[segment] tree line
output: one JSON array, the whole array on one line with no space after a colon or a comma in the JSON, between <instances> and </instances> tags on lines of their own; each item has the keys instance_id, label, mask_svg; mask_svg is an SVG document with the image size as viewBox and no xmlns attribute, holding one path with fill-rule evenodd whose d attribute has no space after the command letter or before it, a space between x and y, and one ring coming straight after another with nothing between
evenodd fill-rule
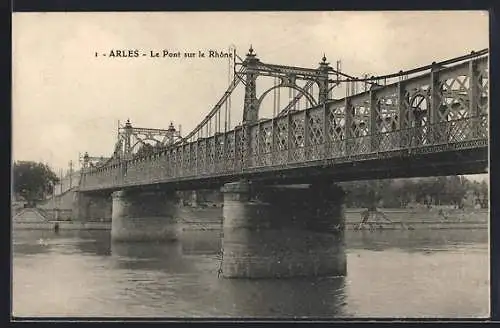
<instances>
[{"instance_id":1,"label":"tree line","mask_svg":"<svg viewBox=\"0 0 500 328\"><path fill-rule=\"evenodd\" d=\"M473 202L472 207L477 205L483 208L488 208L488 185L486 181L481 182L470 180L463 176L443 176L436 177L405 179L390 179L378 180L358 181L343 183L341 185L346 192L345 203L347 207L367 207L373 205L380 207L393 208L404 208L413 203L423 204L428 206L445 205L450 205L459 208L464 207L467 199Z\"/></svg>"}]
</instances>

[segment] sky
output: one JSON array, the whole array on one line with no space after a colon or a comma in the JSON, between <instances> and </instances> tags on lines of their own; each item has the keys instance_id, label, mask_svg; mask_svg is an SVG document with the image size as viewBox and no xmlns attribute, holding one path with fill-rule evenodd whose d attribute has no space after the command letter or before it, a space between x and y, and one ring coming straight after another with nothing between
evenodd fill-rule
<instances>
[{"instance_id":1,"label":"sky","mask_svg":"<svg viewBox=\"0 0 500 328\"><path fill-rule=\"evenodd\" d=\"M43 161L57 169L67 169L69 161L77 162L79 154L86 151L93 156L110 156L117 139L117 124L129 118L134 126L166 129L172 120L176 126L182 125L182 134L187 134L200 122L223 94L228 84L228 60L219 58L109 58L101 55L112 50L167 51L193 52L213 50L225 51L233 45L242 58L251 44L262 62L316 68L324 53L333 67L338 59L342 61L342 71L352 75L380 75L408 69L459 56L489 47L488 12L457 11L413 12L238 12L182 13L13 13L13 159ZM242 110L237 109L242 93L233 94L232 119L241 122Z\"/></svg>"}]
</instances>

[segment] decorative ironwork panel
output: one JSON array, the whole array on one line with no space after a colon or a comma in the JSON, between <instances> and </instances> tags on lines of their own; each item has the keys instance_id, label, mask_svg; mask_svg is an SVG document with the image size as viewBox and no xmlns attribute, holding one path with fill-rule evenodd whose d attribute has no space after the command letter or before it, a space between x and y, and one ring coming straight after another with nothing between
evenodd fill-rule
<instances>
[{"instance_id":1,"label":"decorative ironwork panel","mask_svg":"<svg viewBox=\"0 0 500 328\"><path fill-rule=\"evenodd\" d=\"M126 175L124 178L125 183L129 183L133 181L135 174L135 164L133 161L129 161L127 164L127 170Z\"/></svg>"},{"instance_id":2,"label":"decorative ironwork panel","mask_svg":"<svg viewBox=\"0 0 500 328\"><path fill-rule=\"evenodd\" d=\"M155 176L155 171L154 173L155 167L154 155L150 155L145 158L144 174L146 177L147 181L152 180L153 180Z\"/></svg>"},{"instance_id":3,"label":"decorative ironwork panel","mask_svg":"<svg viewBox=\"0 0 500 328\"><path fill-rule=\"evenodd\" d=\"M382 152L391 151L397 150L401 148L401 131L395 130L397 131L391 131L382 133L376 136L377 139L378 149L377 147L378 152Z\"/></svg>"},{"instance_id":4,"label":"decorative ironwork panel","mask_svg":"<svg viewBox=\"0 0 500 328\"><path fill-rule=\"evenodd\" d=\"M478 134L478 138L484 139L488 139L489 138L488 123L488 115L481 115L481 116L477 118L479 122L479 126L478 128L479 130L477 136Z\"/></svg>"},{"instance_id":5,"label":"decorative ironwork panel","mask_svg":"<svg viewBox=\"0 0 500 328\"><path fill-rule=\"evenodd\" d=\"M328 108L327 122L328 129L326 141L327 141L326 154L326 158L334 158L341 157L345 156L346 152L345 133L345 106L339 106L333 107Z\"/></svg>"},{"instance_id":6,"label":"decorative ironwork panel","mask_svg":"<svg viewBox=\"0 0 500 328\"><path fill-rule=\"evenodd\" d=\"M283 164L287 163L288 158L289 134L289 120L288 116L278 118L275 122L274 137L273 164Z\"/></svg>"},{"instance_id":7,"label":"decorative ironwork panel","mask_svg":"<svg viewBox=\"0 0 500 328\"><path fill-rule=\"evenodd\" d=\"M171 173L171 177L174 178L178 176L179 166L179 156L177 147L175 147L171 150L170 155L170 164L172 169Z\"/></svg>"},{"instance_id":8,"label":"decorative ironwork panel","mask_svg":"<svg viewBox=\"0 0 500 328\"><path fill-rule=\"evenodd\" d=\"M393 94L383 96L378 98L377 106L375 106L376 112L376 131L383 133L399 129L399 118L398 120L399 110L398 101L399 101L396 89Z\"/></svg>"},{"instance_id":9,"label":"decorative ironwork panel","mask_svg":"<svg viewBox=\"0 0 500 328\"><path fill-rule=\"evenodd\" d=\"M155 155L156 157L155 179L156 180L161 180L164 176L164 166L165 168L164 162L164 158L165 158L162 152L160 152Z\"/></svg>"},{"instance_id":10,"label":"decorative ironwork panel","mask_svg":"<svg viewBox=\"0 0 500 328\"><path fill-rule=\"evenodd\" d=\"M197 171L197 143L195 142L190 142L189 145L188 150L190 155L189 156L189 169L188 167L189 175L191 176L195 176L197 172L196 169Z\"/></svg>"},{"instance_id":11,"label":"decorative ironwork panel","mask_svg":"<svg viewBox=\"0 0 500 328\"><path fill-rule=\"evenodd\" d=\"M406 111L404 116L400 122L400 128L407 128L426 125L429 120L428 114L430 106L431 97L430 92L430 75L428 74L421 77L415 78L409 81L404 81L404 88L403 93L404 95L402 103Z\"/></svg>"},{"instance_id":12,"label":"decorative ironwork panel","mask_svg":"<svg viewBox=\"0 0 500 328\"><path fill-rule=\"evenodd\" d=\"M365 99L356 101L352 100L351 103L354 112L353 115L353 124L351 128L351 136L356 137L368 136L370 129L370 103L369 99Z\"/></svg>"},{"instance_id":13,"label":"decorative ironwork panel","mask_svg":"<svg viewBox=\"0 0 500 328\"><path fill-rule=\"evenodd\" d=\"M164 178L165 176L167 178L171 176L171 151L172 150L168 149L164 151L163 158L164 156L163 160L165 169L164 172Z\"/></svg>"},{"instance_id":14,"label":"decorative ironwork panel","mask_svg":"<svg viewBox=\"0 0 500 328\"><path fill-rule=\"evenodd\" d=\"M249 153L250 164L249 162L250 167L254 167L258 166L258 153L259 133L259 127L258 125L254 125L250 127L250 148L249 150L250 154Z\"/></svg>"},{"instance_id":15,"label":"decorative ironwork panel","mask_svg":"<svg viewBox=\"0 0 500 328\"><path fill-rule=\"evenodd\" d=\"M352 140L347 143L348 147L348 155L355 155L364 154L371 151L371 138L369 137L371 120L369 95L367 94L362 97L351 98L351 104L353 112L351 131Z\"/></svg>"},{"instance_id":16,"label":"decorative ironwork panel","mask_svg":"<svg viewBox=\"0 0 500 328\"><path fill-rule=\"evenodd\" d=\"M157 167L156 172L157 172L156 176L158 180L162 179L164 174L164 155L163 157L162 153L158 153L157 158Z\"/></svg>"},{"instance_id":17,"label":"decorative ironwork panel","mask_svg":"<svg viewBox=\"0 0 500 328\"><path fill-rule=\"evenodd\" d=\"M207 161L208 159L207 168L207 173L214 173L215 169L215 158L216 156L215 151L216 151L215 146L215 137L211 137L207 139Z\"/></svg>"},{"instance_id":18,"label":"decorative ironwork panel","mask_svg":"<svg viewBox=\"0 0 500 328\"><path fill-rule=\"evenodd\" d=\"M130 182L139 182L141 177L140 174L141 173L139 160L134 160L133 167L132 165L131 175L130 177L132 181Z\"/></svg>"},{"instance_id":19,"label":"decorative ironwork panel","mask_svg":"<svg viewBox=\"0 0 500 328\"><path fill-rule=\"evenodd\" d=\"M358 137L351 139L347 139L347 144L349 147L350 151L349 155L354 155L366 154L370 152L371 150L371 136L367 135L359 137Z\"/></svg>"},{"instance_id":20,"label":"decorative ironwork panel","mask_svg":"<svg viewBox=\"0 0 500 328\"><path fill-rule=\"evenodd\" d=\"M273 121L267 121L260 124L258 148L259 148L258 158L259 156L258 166L267 166L272 165L272 152L273 150L272 145Z\"/></svg>"},{"instance_id":21,"label":"decorative ironwork panel","mask_svg":"<svg viewBox=\"0 0 500 328\"><path fill-rule=\"evenodd\" d=\"M164 150L161 155L162 167L162 178L166 178L169 177L170 171L170 151L168 150Z\"/></svg>"},{"instance_id":22,"label":"decorative ironwork panel","mask_svg":"<svg viewBox=\"0 0 500 328\"><path fill-rule=\"evenodd\" d=\"M290 120L290 147L289 162L300 162L305 160L304 148L305 144L305 124L304 113L300 112L291 115Z\"/></svg>"},{"instance_id":23,"label":"decorative ironwork panel","mask_svg":"<svg viewBox=\"0 0 500 328\"><path fill-rule=\"evenodd\" d=\"M437 145L442 144L447 142L447 131L446 133L447 122L439 122L434 124L430 124L427 128L427 136L428 144L431 145Z\"/></svg>"},{"instance_id":24,"label":"decorative ironwork panel","mask_svg":"<svg viewBox=\"0 0 500 328\"><path fill-rule=\"evenodd\" d=\"M197 169L199 174L206 174L207 172L207 162L206 164L207 154L206 139L200 139L198 142L198 149L197 156L198 160Z\"/></svg>"},{"instance_id":25,"label":"decorative ironwork panel","mask_svg":"<svg viewBox=\"0 0 500 328\"><path fill-rule=\"evenodd\" d=\"M215 162L215 169L217 173L220 173L224 171L224 142L225 142L224 138L225 134L218 134L215 139L215 147L216 151Z\"/></svg>"},{"instance_id":26,"label":"decorative ironwork panel","mask_svg":"<svg viewBox=\"0 0 500 328\"><path fill-rule=\"evenodd\" d=\"M246 141L245 130L242 128L240 128L236 130L235 151L235 170L239 172L242 171L245 166L245 159L246 145L247 139Z\"/></svg>"},{"instance_id":27,"label":"decorative ironwork panel","mask_svg":"<svg viewBox=\"0 0 500 328\"><path fill-rule=\"evenodd\" d=\"M328 123L328 128L327 141L330 142L339 141L345 139L345 106L338 107L332 107L328 109L328 117L327 115Z\"/></svg>"},{"instance_id":28,"label":"decorative ironwork panel","mask_svg":"<svg viewBox=\"0 0 500 328\"><path fill-rule=\"evenodd\" d=\"M469 102L469 77L465 75L459 75L443 79L440 77L439 83L441 94L441 99L437 116L437 121L440 122L460 119L471 116Z\"/></svg>"},{"instance_id":29,"label":"decorative ironwork panel","mask_svg":"<svg viewBox=\"0 0 500 328\"><path fill-rule=\"evenodd\" d=\"M429 131L428 127L430 123L429 111L431 102L430 95L430 88L429 84L425 84L413 89L408 92L408 97L404 101L408 100L407 106L408 110L405 124L412 128L410 144L414 147L429 145L428 133Z\"/></svg>"},{"instance_id":30,"label":"decorative ironwork panel","mask_svg":"<svg viewBox=\"0 0 500 328\"><path fill-rule=\"evenodd\" d=\"M426 146L430 144L428 137L428 131L429 131L427 127L422 127L418 126L416 127L412 127L411 130L411 147L417 147Z\"/></svg>"},{"instance_id":31,"label":"decorative ironwork panel","mask_svg":"<svg viewBox=\"0 0 500 328\"><path fill-rule=\"evenodd\" d=\"M177 148L176 146L176 172L175 177L182 177L184 173L183 170L183 158L184 160L183 148L182 146L178 146Z\"/></svg>"},{"instance_id":32,"label":"decorative ironwork panel","mask_svg":"<svg viewBox=\"0 0 500 328\"><path fill-rule=\"evenodd\" d=\"M224 172L230 172L234 171L235 153L235 135L233 132L229 132L225 134L224 155Z\"/></svg>"},{"instance_id":33,"label":"decorative ironwork panel","mask_svg":"<svg viewBox=\"0 0 500 328\"><path fill-rule=\"evenodd\" d=\"M318 160L324 157L324 153L325 135L324 130L325 126L324 115L324 109L320 107L321 108L316 108L309 111L307 121L307 131L308 135L307 142L307 160Z\"/></svg>"},{"instance_id":34,"label":"decorative ironwork panel","mask_svg":"<svg viewBox=\"0 0 500 328\"><path fill-rule=\"evenodd\" d=\"M145 179L146 175L147 174L145 169L146 169L145 165L146 163L146 159L143 157L142 156L139 160L138 166L139 172L138 177L139 175L139 181L143 181Z\"/></svg>"},{"instance_id":35,"label":"decorative ironwork panel","mask_svg":"<svg viewBox=\"0 0 500 328\"><path fill-rule=\"evenodd\" d=\"M183 152L183 176L189 176L192 174L191 171L191 157L190 144L187 144L183 146L182 154Z\"/></svg>"},{"instance_id":36,"label":"decorative ironwork panel","mask_svg":"<svg viewBox=\"0 0 500 328\"><path fill-rule=\"evenodd\" d=\"M468 119L460 119L458 120L454 120L447 122L448 143L452 143L461 142L473 139L472 128L471 123L472 121Z\"/></svg>"}]
</instances>

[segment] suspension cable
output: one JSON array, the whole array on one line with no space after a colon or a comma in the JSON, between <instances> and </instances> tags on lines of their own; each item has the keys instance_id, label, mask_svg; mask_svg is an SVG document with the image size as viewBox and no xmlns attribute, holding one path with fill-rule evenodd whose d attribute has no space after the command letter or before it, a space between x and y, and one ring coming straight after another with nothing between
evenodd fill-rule
<instances>
[{"instance_id":1,"label":"suspension cable","mask_svg":"<svg viewBox=\"0 0 500 328\"><path fill-rule=\"evenodd\" d=\"M346 82L350 81L363 82L378 81L412 74L428 70L436 66L442 66L447 65L466 60L482 56L488 54L489 50L487 48L476 52L472 51L470 54L443 61L438 63L434 62L433 64L423 66L413 69L405 71L400 71L396 73L378 76L373 76L369 78L357 78L344 73L338 71L332 68L329 68L329 71L340 75L349 79L345 80L339 80L339 82Z\"/></svg>"},{"instance_id":2,"label":"suspension cable","mask_svg":"<svg viewBox=\"0 0 500 328\"><path fill-rule=\"evenodd\" d=\"M175 143L172 145L175 146L185 143L198 131L204 127L206 128L207 135L205 136L207 137L209 136L208 129L211 124L211 120L215 115L220 108L229 97L236 87L241 81L241 79L239 75L246 72L246 67L242 66L239 71L235 74L231 83L225 93L209 113L197 126L197 127L184 137L182 137Z\"/></svg>"}]
</instances>

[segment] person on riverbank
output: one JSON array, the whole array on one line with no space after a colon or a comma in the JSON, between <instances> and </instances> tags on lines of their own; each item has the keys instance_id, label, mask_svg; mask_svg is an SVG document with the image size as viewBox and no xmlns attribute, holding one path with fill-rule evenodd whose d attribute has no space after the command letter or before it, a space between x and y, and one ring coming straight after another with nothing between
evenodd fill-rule
<instances>
[{"instance_id":1,"label":"person on riverbank","mask_svg":"<svg viewBox=\"0 0 500 328\"><path fill-rule=\"evenodd\" d=\"M373 229L373 225L369 220L372 214L375 214L375 221L379 221L377 220L380 214L385 220L386 220L392 223L385 215L384 213L378 211L375 205L371 205L366 210L361 213L361 221L357 228L357 229L361 229L364 225L368 223L370 225L370 229Z\"/></svg>"},{"instance_id":2,"label":"person on riverbank","mask_svg":"<svg viewBox=\"0 0 500 328\"><path fill-rule=\"evenodd\" d=\"M439 209L438 214L439 218L441 218L441 221L445 221L449 218L448 217L444 212L443 209Z\"/></svg>"},{"instance_id":3,"label":"person on riverbank","mask_svg":"<svg viewBox=\"0 0 500 328\"><path fill-rule=\"evenodd\" d=\"M383 220L384 220L392 224L396 224L391 220L381 211L377 210L376 206L375 205L371 205L366 210L361 213L361 221L357 228L355 229L357 230L361 229L367 222L370 226L370 230L373 230L374 228L373 224L369 222L369 219L372 214L374 214L375 218L374 217L376 223L379 223L379 228L381 228L379 221L380 216ZM413 229L410 227L406 227L404 223L400 222L402 228L405 229Z\"/></svg>"}]
</instances>

